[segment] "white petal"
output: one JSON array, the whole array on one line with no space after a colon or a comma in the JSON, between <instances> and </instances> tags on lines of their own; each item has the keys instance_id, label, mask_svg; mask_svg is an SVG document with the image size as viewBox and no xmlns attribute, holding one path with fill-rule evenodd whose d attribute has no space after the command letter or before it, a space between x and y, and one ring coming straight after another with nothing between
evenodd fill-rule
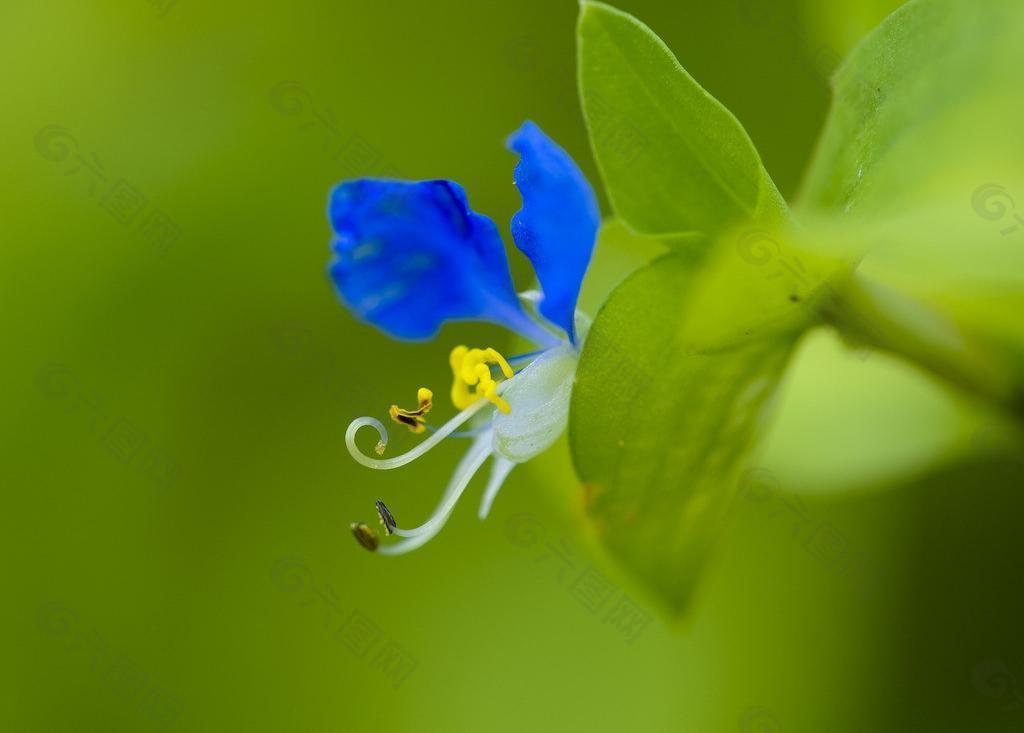
<instances>
[{"instance_id":1,"label":"white petal","mask_svg":"<svg viewBox=\"0 0 1024 733\"><path fill-rule=\"evenodd\" d=\"M509 414L496 413L493 421L494 431L494 450L500 455L516 463L527 461L552 445L566 427L572 387L578 360L576 350L570 344L564 344L546 352L508 382L501 395L512 406Z\"/></svg>"}]
</instances>

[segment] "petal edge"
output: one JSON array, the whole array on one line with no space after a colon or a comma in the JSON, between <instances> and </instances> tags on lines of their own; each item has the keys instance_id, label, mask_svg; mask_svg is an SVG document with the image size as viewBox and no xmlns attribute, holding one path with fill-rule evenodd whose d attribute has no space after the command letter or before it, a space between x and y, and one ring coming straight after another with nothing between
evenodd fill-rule
<instances>
[{"instance_id":1,"label":"petal edge","mask_svg":"<svg viewBox=\"0 0 1024 733\"><path fill-rule=\"evenodd\" d=\"M526 121L508 140L508 148L521 156L513 177L523 199L523 208L512 217L511 229L516 246L531 260L544 294L538 310L544 317L567 333L571 341L575 341L574 313L581 285L592 255L600 222L600 211L593 189L573 159L532 121Z\"/></svg>"}]
</instances>

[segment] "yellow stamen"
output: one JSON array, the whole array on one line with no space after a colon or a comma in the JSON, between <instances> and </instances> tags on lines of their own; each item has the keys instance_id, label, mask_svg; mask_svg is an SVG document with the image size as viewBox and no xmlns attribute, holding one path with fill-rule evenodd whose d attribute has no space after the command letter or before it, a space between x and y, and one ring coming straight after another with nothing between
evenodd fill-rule
<instances>
[{"instance_id":1,"label":"yellow stamen","mask_svg":"<svg viewBox=\"0 0 1024 733\"><path fill-rule=\"evenodd\" d=\"M390 406L389 413L392 420L409 428L410 431L416 434L422 433L425 429L425 421L424 416L431 410L433 394L431 390L421 386L417 393L418 408L414 410L406 410L394 405ZM383 452L378 449L378 454Z\"/></svg>"},{"instance_id":2,"label":"yellow stamen","mask_svg":"<svg viewBox=\"0 0 1024 733\"><path fill-rule=\"evenodd\" d=\"M497 383L491 374L490 364L498 366L504 377L508 379L513 377L514 372L503 356L493 348L481 349L471 349L461 345L455 347L450 354L449 362L453 373L453 383L451 391L452 402L458 410L464 409L481 398L487 399L506 415L511 411L510 405L503 399L497 395ZM470 387L476 388L470 392Z\"/></svg>"}]
</instances>

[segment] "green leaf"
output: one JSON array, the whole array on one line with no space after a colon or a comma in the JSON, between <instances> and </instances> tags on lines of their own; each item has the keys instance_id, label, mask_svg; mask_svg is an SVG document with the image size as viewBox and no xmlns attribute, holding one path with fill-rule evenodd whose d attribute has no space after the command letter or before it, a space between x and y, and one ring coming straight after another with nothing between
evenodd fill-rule
<instances>
[{"instance_id":1,"label":"green leaf","mask_svg":"<svg viewBox=\"0 0 1024 733\"><path fill-rule=\"evenodd\" d=\"M911 0L862 42L836 75L834 104L796 212L803 221L830 215L832 229L861 239L868 251L845 307L836 313L836 323L916 361L972 391L1024 414L1024 321L1006 316L1024 307L1024 250L1007 238L1024 223L1024 148L1019 144L1024 115L1019 93L1019 70L1024 67L1024 6L1016 0ZM926 309L933 334L920 327ZM851 319L869 327L865 333Z\"/></svg>"},{"instance_id":2,"label":"green leaf","mask_svg":"<svg viewBox=\"0 0 1024 733\"><path fill-rule=\"evenodd\" d=\"M586 512L600 541L678 615L690 601L701 570L735 492L737 474L764 424L766 413L796 342L815 319L814 310L781 278L772 278L762 262L745 261L726 239L711 258L698 262L673 253L636 272L614 291L591 328L579 363L570 412L570 437L575 465L585 485ZM819 261L806 255L810 267Z\"/></svg>"},{"instance_id":3,"label":"green leaf","mask_svg":"<svg viewBox=\"0 0 1024 733\"><path fill-rule=\"evenodd\" d=\"M583 1L578 31L580 90L594 152L616 215L635 231L655 235L698 233L712 239L731 227L752 221L773 225L784 219L785 203L765 171L755 147L738 121L683 69L666 45L647 27L629 15L600 3Z\"/></svg>"},{"instance_id":4,"label":"green leaf","mask_svg":"<svg viewBox=\"0 0 1024 733\"><path fill-rule=\"evenodd\" d=\"M1019 215L1013 195L1024 201L1024 186L995 202L977 202L976 187L992 181L1024 184L1024 153L1014 147L1022 116L1012 81L1021 64L1023 6L1003 0L974 5L966 0L917 0L895 14L865 42L838 74L837 99L804 193L800 228L786 227L784 210L742 127L688 77L653 33L628 16L596 3L585 3L580 25L582 93L596 153L616 212L628 227L648 234L702 233L712 248L700 257L667 256L640 270L615 290L594 322L582 353L570 413L570 439L577 469L587 488L586 513L603 544L677 613L685 611L731 500L745 460L765 428L769 408L799 338L826 312L851 333L903 354L958 384L985 383L989 395L1012 396L1020 379L1022 321L1000 313L1000 306L1023 307L1021 261L972 228L990 226L996 214ZM918 445L919 468L957 437L939 430ZM627 162L619 149L622 129L633 131L646 145ZM917 397L921 420L956 419L922 394ZM863 257L862 270L896 289L872 287L847 264Z\"/></svg>"},{"instance_id":5,"label":"green leaf","mask_svg":"<svg viewBox=\"0 0 1024 733\"><path fill-rule=\"evenodd\" d=\"M621 221L609 219L602 224L594 251L580 294L578 308L593 317L614 289L630 274L666 252L666 246L661 240L632 233Z\"/></svg>"},{"instance_id":6,"label":"green leaf","mask_svg":"<svg viewBox=\"0 0 1024 733\"><path fill-rule=\"evenodd\" d=\"M912 0L893 14L861 43L835 75L833 105L800 199L802 208L843 213L898 213L921 204L935 204L937 197L963 207L977 187L990 182L1008 187L1024 177L1024 148L1019 144L1024 115L1019 94L1019 76L1024 60L1024 5L1017 0Z\"/></svg>"}]
</instances>

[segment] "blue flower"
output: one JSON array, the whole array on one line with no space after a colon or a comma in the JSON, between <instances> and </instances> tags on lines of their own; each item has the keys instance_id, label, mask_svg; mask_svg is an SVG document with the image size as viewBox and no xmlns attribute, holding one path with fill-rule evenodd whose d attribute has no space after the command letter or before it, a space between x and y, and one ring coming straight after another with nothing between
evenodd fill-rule
<instances>
[{"instance_id":1,"label":"blue flower","mask_svg":"<svg viewBox=\"0 0 1024 733\"><path fill-rule=\"evenodd\" d=\"M511 222L512 239L533 265L541 291L516 295L501 237L492 220L471 210L464 189L447 179L416 182L364 178L339 184L331 193L328 214L334 233L330 276L340 298L355 316L397 339L415 341L433 338L446 321L479 320L503 326L539 346L536 351L506 360L497 350L456 346L449 357L453 375L451 399L460 412L445 425L432 429L425 420L433 405L433 391L421 387L416 409L390 408L391 419L418 434L430 430L433 435L404 455L386 459L369 457L357 449L354 436L362 426L373 426L378 434L377 455L386 451L388 432L380 421L369 416L352 421L346 433L347 447L357 461L374 469L391 469L407 464L450 435L473 439L432 518L415 529L401 529L387 507L378 501L378 513L385 532L405 538L380 550L393 555L421 546L442 527L475 473L490 456L495 457L480 512L484 518L510 469L547 449L564 429L579 348L589 322L575 307L594 246L601 216L593 190L571 157L530 121L509 137L508 147L520 157L513 176L524 203ZM353 531L364 547L378 549L376 532L364 524L353 524ZM468 420L473 429L455 433Z\"/></svg>"}]
</instances>

